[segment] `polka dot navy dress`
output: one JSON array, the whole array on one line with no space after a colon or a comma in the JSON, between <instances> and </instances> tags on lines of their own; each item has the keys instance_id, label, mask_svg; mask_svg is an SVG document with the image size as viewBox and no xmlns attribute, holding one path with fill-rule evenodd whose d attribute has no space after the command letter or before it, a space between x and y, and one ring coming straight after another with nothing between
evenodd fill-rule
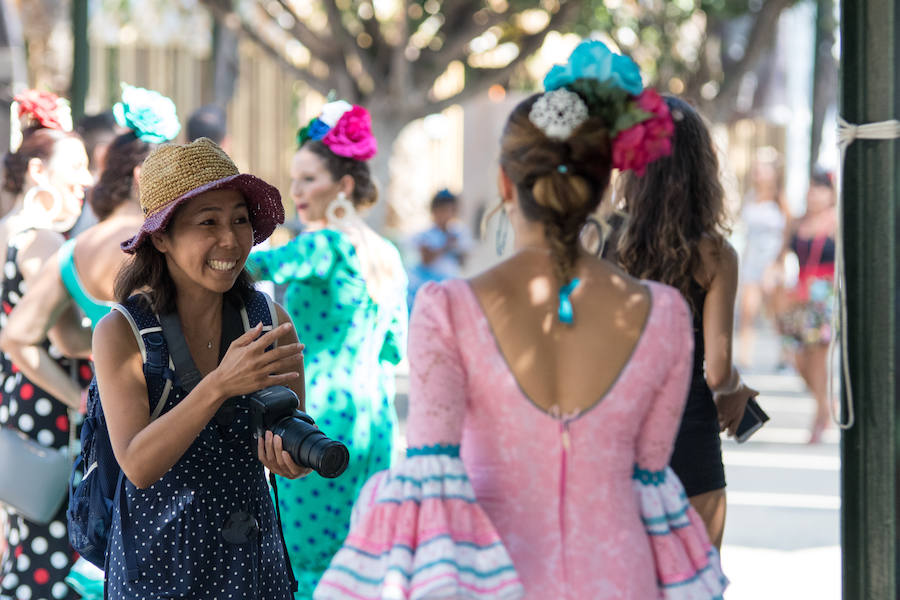
<instances>
[{"instance_id":1,"label":"polka dot navy dress","mask_svg":"<svg viewBox=\"0 0 900 600\"><path fill-rule=\"evenodd\" d=\"M394 368L405 354L408 315L405 300L406 280L397 282L397 302L389 306L378 306L368 294L354 247L343 234L331 229L302 234L280 248L253 252L246 266L256 278L287 285L283 302L305 347L306 409L325 433L349 446L350 462L346 471L337 479L325 479L314 473L300 480L278 479L280 508L290 557L300 587L296 598L311 598L313 589L348 533L351 509L362 485L375 472L389 467L395 423L394 396ZM391 247L399 272L400 255Z\"/></svg>"},{"instance_id":2,"label":"polka dot navy dress","mask_svg":"<svg viewBox=\"0 0 900 600\"><path fill-rule=\"evenodd\" d=\"M48 525L40 525L7 510L8 528L6 534L8 553L0 571L0 598L22 600L70 599L80 597L63 581L74 561L74 552L68 544L65 503ZM0 426L16 428L46 447L63 448L69 443L69 419L66 406L32 383L19 372L4 354L0 356ZM22 238L18 235L8 249L0 297L2 304L0 327L5 326L7 317L24 292L24 280L17 265L18 243ZM86 387L92 376L90 365L83 360L74 364L81 383ZM71 361L60 357L57 351L46 343L46 347L64 370L69 371L73 366Z\"/></svg>"},{"instance_id":3,"label":"polka dot navy dress","mask_svg":"<svg viewBox=\"0 0 900 600\"><path fill-rule=\"evenodd\" d=\"M173 467L159 480L145 489L139 489L126 479L127 516L114 509L108 557L106 597L117 600L207 599L226 600L291 600L292 594L281 537L263 466L257 458L256 444L251 437L250 413L239 407L229 421L212 420ZM227 540L223 532L231 517L239 513L250 514L258 525L258 533L239 540ZM187 395L177 386L172 389L163 409L165 414ZM137 573L130 577L124 554L126 546L133 548ZM248 310L251 323L261 319ZM133 541L125 543L125 536Z\"/></svg>"}]
</instances>

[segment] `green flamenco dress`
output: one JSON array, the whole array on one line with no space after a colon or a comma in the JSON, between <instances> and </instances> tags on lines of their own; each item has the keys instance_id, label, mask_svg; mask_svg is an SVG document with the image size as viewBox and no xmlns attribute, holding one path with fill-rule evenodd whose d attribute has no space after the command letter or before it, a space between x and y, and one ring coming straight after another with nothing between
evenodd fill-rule
<instances>
[{"instance_id":1,"label":"green flamenco dress","mask_svg":"<svg viewBox=\"0 0 900 600\"><path fill-rule=\"evenodd\" d=\"M296 481L278 477L280 507L289 554L300 587L295 598L311 598L314 587L348 534L351 511L361 487L374 472L390 467L396 424L394 371L405 355L408 315L405 300L406 280L396 282L396 299L379 305L370 297L355 248L342 233L330 229L301 234L284 246L251 253L246 267L255 278L286 286L283 303L295 326L300 341L305 344L306 409L326 435L345 444L351 453L348 469L336 479L326 479L314 473ZM388 243L383 246L394 255L387 258L401 265L398 251Z\"/></svg>"}]
</instances>

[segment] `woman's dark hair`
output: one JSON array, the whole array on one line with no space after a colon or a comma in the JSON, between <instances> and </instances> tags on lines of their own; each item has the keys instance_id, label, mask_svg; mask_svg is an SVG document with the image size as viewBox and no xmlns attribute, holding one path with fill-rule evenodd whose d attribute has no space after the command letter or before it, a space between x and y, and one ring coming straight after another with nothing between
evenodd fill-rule
<instances>
[{"instance_id":1,"label":"woman's dark hair","mask_svg":"<svg viewBox=\"0 0 900 600\"><path fill-rule=\"evenodd\" d=\"M566 284L572 279L579 248L579 235L589 216L598 206L609 182L611 170L611 151L608 127L601 119L591 117L581 125L565 140L550 139L530 121L529 114L532 106L541 95L536 94L521 102L510 115L501 138L500 163L505 173L516 186L523 217L542 224L551 249L556 275L561 284Z\"/></svg>"},{"instance_id":2,"label":"woman's dark hair","mask_svg":"<svg viewBox=\"0 0 900 600\"><path fill-rule=\"evenodd\" d=\"M372 178L368 163L350 158L337 155L329 149L327 145L317 140L308 140L300 148L307 148L322 159L333 180L337 181L346 175L352 176L354 183L354 188L351 200L355 208L365 208L376 203L378 196L378 191Z\"/></svg>"},{"instance_id":3,"label":"woman's dark hair","mask_svg":"<svg viewBox=\"0 0 900 600\"><path fill-rule=\"evenodd\" d=\"M671 154L650 164L642 177L628 171L623 176L623 200L627 219L618 246L618 258L625 270L633 276L662 282L675 287L689 300L691 283L701 264L700 241L708 238L721 249L725 241L724 234L728 231L724 206L724 193L719 178L719 167L715 149L704 121L692 107L680 99L666 96L665 100L671 112L675 126Z\"/></svg>"},{"instance_id":4,"label":"woman's dark hair","mask_svg":"<svg viewBox=\"0 0 900 600\"><path fill-rule=\"evenodd\" d=\"M142 292L150 308L157 314L176 312L177 290L169 272L164 254L158 251L149 239L136 250L132 259L126 262L117 275L115 281L114 292L117 302L124 303L133 293ZM245 304L250 301L254 292L253 279L244 268L239 275L235 283L226 295L239 298Z\"/></svg>"},{"instance_id":5,"label":"woman's dark hair","mask_svg":"<svg viewBox=\"0 0 900 600\"><path fill-rule=\"evenodd\" d=\"M7 153L3 160L4 174L3 189L16 195L23 192L29 161L36 158L46 163L53 154L55 144L62 139L79 137L75 134L57 130L36 126L24 130L22 143L16 152Z\"/></svg>"},{"instance_id":6,"label":"woman's dark hair","mask_svg":"<svg viewBox=\"0 0 900 600\"><path fill-rule=\"evenodd\" d=\"M115 138L110 146L105 167L96 186L92 190L90 196L90 203L93 210L100 221L104 220L121 204L131 199L134 182L134 168L141 165L154 146L137 138L134 132L130 131Z\"/></svg>"}]
</instances>

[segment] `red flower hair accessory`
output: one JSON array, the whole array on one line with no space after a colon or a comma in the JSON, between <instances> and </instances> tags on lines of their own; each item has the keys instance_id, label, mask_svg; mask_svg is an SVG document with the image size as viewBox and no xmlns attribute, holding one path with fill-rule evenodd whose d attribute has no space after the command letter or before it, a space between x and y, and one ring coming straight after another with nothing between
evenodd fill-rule
<instances>
[{"instance_id":1,"label":"red flower hair accessory","mask_svg":"<svg viewBox=\"0 0 900 600\"><path fill-rule=\"evenodd\" d=\"M71 110L67 101L52 93L34 89L30 89L14 96L13 100L18 106L18 116L24 128L36 124L42 127L68 132L72 131L72 121Z\"/></svg>"}]
</instances>

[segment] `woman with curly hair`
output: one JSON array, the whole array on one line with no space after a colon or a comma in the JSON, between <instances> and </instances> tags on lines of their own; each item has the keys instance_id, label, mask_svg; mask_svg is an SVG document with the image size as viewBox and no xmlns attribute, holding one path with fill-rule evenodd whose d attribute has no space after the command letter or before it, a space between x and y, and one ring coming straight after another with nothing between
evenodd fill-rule
<instances>
[{"instance_id":1,"label":"woman with curly hair","mask_svg":"<svg viewBox=\"0 0 900 600\"><path fill-rule=\"evenodd\" d=\"M691 503L706 523L710 538L717 546L721 545L725 516L725 480L721 454L720 430L735 435L748 399L758 392L743 384L732 360L733 317L738 275L738 261L735 249L725 240L726 218L715 150L707 128L699 114L687 102L668 96L665 100L673 116L675 128L672 154L650 165L642 178L626 172L623 179L623 206L626 218L617 249L619 263L633 276L665 283L679 290L689 303L693 320L694 360L689 395L672 455L671 466L683 483Z\"/></svg>"}]
</instances>

